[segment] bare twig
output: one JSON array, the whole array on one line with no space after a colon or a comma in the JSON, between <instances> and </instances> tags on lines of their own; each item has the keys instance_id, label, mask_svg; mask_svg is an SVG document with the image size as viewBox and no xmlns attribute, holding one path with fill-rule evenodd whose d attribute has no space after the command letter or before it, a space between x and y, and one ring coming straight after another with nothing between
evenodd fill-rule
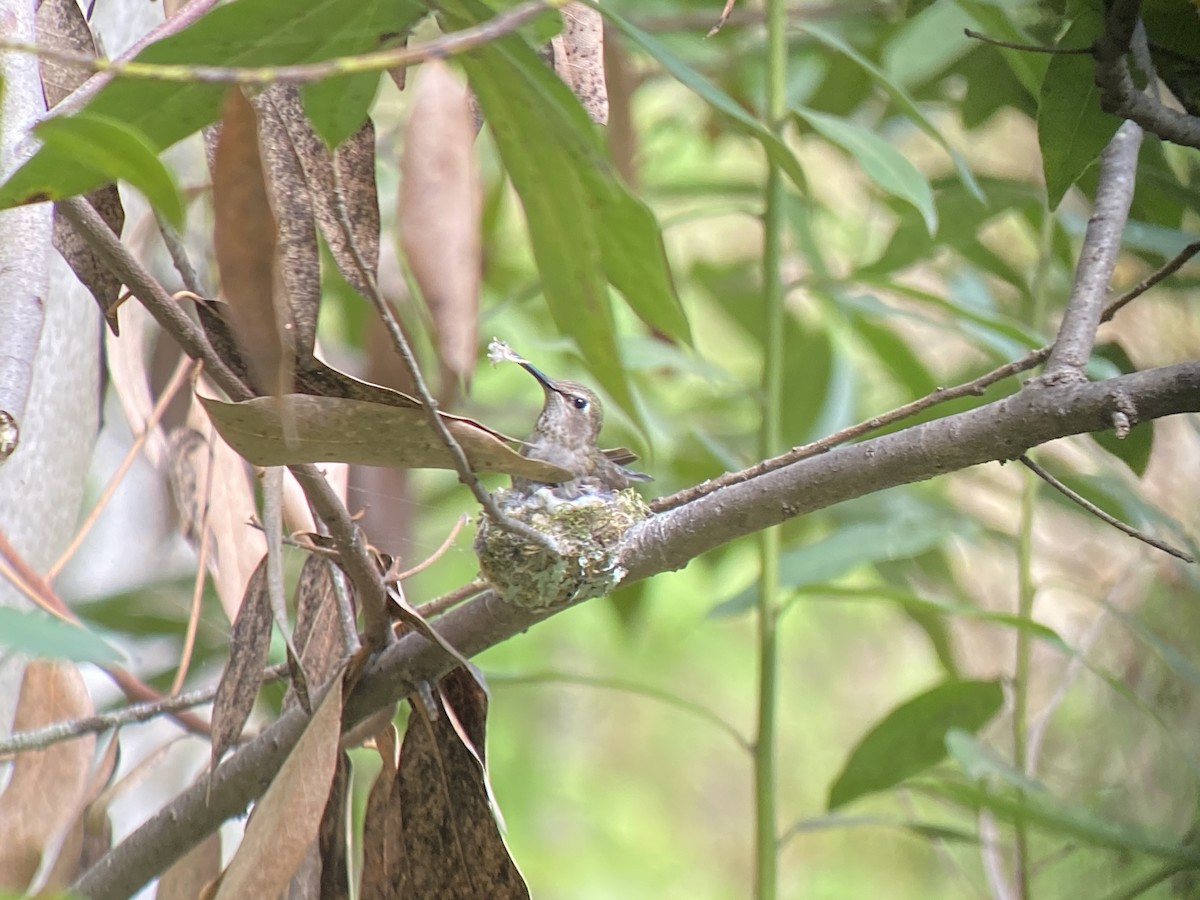
<instances>
[{"instance_id":1,"label":"bare twig","mask_svg":"<svg viewBox=\"0 0 1200 900\"><path fill-rule=\"evenodd\" d=\"M1012 42L995 38L969 28L964 28L964 34L968 37L1001 48L1024 52L1041 53L1051 55L1091 55L1093 51L1093 46L1073 48L1067 48Z\"/></svg>"},{"instance_id":2,"label":"bare twig","mask_svg":"<svg viewBox=\"0 0 1200 900\"><path fill-rule=\"evenodd\" d=\"M409 47L400 47L352 56L339 57L312 63L271 67L227 67L203 65L161 65L122 59L115 60L18 41L0 41L0 50L31 54L63 64L123 78L186 83L226 83L244 85L266 85L274 83L308 83L339 75L382 71L461 54L511 33L552 7L543 0L528 1L477 25Z\"/></svg>"},{"instance_id":3,"label":"bare twig","mask_svg":"<svg viewBox=\"0 0 1200 900\"><path fill-rule=\"evenodd\" d=\"M205 293L198 273L192 263L185 247L181 236L160 212L155 211L155 218L164 244L167 249L175 268L187 290L199 297L209 296Z\"/></svg>"},{"instance_id":4,"label":"bare twig","mask_svg":"<svg viewBox=\"0 0 1200 900\"><path fill-rule=\"evenodd\" d=\"M939 404L964 396L981 395L992 384L1035 367L1049 357L1053 345L1032 351L1024 357L993 370L969 382L949 388L939 388L920 398L888 412L848 427L811 443L794 448L788 452L735 473L729 473L678 492L672 495L654 500L650 505L653 511L660 512L682 506L717 490L747 481L821 453L878 429L910 417Z\"/></svg>"},{"instance_id":5,"label":"bare twig","mask_svg":"<svg viewBox=\"0 0 1200 900\"><path fill-rule=\"evenodd\" d=\"M462 528L470 520L466 514L462 514L456 521L450 532L439 547L429 556L417 565L402 571L398 571L399 560L394 560L384 577L385 583L401 582L423 571L433 564L443 556L456 539Z\"/></svg>"},{"instance_id":6,"label":"bare twig","mask_svg":"<svg viewBox=\"0 0 1200 900\"><path fill-rule=\"evenodd\" d=\"M1137 155L1142 141L1142 130L1133 122L1126 122L1118 130L1101 155L1094 209L1087 227L1072 289L1054 347L1040 381L1044 385L1085 380L1084 369L1091 354L1111 276L1120 250L1122 233L1127 219L1135 184Z\"/></svg>"},{"instance_id":7,"label":"bare twig","mask_svg":"<svg viewBox=\"0 0 1200 900\"><path fill-rule=\"evenodd\" d=\"M425 603L416 609L422 617L429 619L445 613L450 609L481 593L491 587L485 579L477 579Z\"/></svg>"},{"instance_id":8,"label":"bare twig","mask_svg":"<svg viewBox=\"0 0 1200 900\"><path fill-rule=\"evenodd\" d=\"M1022 454L1018 460L1047 483L1086 511L1128 535L1187 563L1194 563L1195 559L1190 555L1142 532L1118 520L1065 485L1026 455Z\"/></svg>"},{"instance_id":9,"label":"bare twig","mask_svg":"<svg viewBox=\"0 0 1200 900\"><path fill-rule=\"evenodd\" d=\"M0 740L0 758L31 750L40 750L55 744L91 733L99 733L109 729L142 722L211 702L216 694L216 684L151 702L140 703L109 712L82 719L56 723L39 729L16 733ZM286 666L282 664L268 668L263 674L263 682L275 680L286 674Z\"/></svg>"},{"instance_id":10,"label":"bare twig","mask_svg":"<svg viewBox=\"0 0 1200 900\"><path fill-rule=\"evenodd\" d=\"M1106 322L1111 320L1117 312L1130 302L1140 296L1177 271L1200 251L1200 240L1188 244L1174 257L1163 266L1121 295L1109 304L1101 317L1101 322Z\"/></svg>"}]
</instances>

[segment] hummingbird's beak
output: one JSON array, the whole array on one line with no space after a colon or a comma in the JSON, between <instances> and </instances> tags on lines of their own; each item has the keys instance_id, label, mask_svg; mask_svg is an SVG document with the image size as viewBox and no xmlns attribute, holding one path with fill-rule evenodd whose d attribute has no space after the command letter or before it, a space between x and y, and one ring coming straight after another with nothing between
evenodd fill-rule
<instances>
[{"instance_id":1,"label":"hummingbird's beak","mask_svg":"<svg viewBox=\"0 0 1200 900\"><path fill-rule=\"evenodd\" d=\"M523 361L519 364L534 377L543 387L547 391L558 392L558 388L554 381L530 363Z\"/></svg>"}]
</instances>

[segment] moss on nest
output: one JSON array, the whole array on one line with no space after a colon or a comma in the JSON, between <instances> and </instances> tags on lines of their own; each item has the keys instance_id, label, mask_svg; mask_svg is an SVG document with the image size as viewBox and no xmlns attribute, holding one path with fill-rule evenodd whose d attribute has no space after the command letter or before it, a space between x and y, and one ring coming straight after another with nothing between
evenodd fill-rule
<instances>
[{"instance_id":1,"label":"moss on nest","mask_svg":"<svg viewBox=\"0 0 1200 900\"><path fill-rule=\"evenodd\" d=\"M495 525L485 512L480 518L474 545L482 572L503 599L521 607L548 609L606 594L618 585L625 573L616 563L616 551L626 531L652 514L636 490L630 489L569 502L554 499L547 490L524 498L502 489L495 494L498 504L507 515L547 535L556 543L561 554L556 557L543 548Z\"/></svg>"}]
</instances>

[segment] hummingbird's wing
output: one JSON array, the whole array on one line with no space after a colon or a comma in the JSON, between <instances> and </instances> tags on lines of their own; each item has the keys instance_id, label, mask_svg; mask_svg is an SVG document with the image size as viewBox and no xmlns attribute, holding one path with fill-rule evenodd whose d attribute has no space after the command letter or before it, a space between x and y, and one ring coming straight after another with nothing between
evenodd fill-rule
<instances>
[{"instance_id":1,"label":"hummingbird's wing","mask_svg":"<svg viewBox=\"0 0 1200 900\"><path fill-rule=\"evenodd\" d=\"M653 477L645 473L637 472L629 469L623 466L620 467L622 471L631 481L638 482L650 482L655 481Z\"/></svg>"},{"instance_id":2,"label":"hummingbird's wing","mask_svg":"<svg viewBox=\"0 0 1200 900\"><path fill-rule=\"evenodd\" d=\"M619 448L606 449L601 451L605 457L615 464L623 466L638 459L637 454L625 447L617 447Z\"/></svg>"}]
</instances>

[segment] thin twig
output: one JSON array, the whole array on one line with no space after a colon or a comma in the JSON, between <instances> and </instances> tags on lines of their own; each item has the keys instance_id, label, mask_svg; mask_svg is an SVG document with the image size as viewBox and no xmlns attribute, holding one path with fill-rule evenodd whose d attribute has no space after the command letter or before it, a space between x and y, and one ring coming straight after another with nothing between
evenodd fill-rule
<instances>
[{"instance_id":1,"label":"thin twig","mask_svg":"<svg viewBox=\"0 0 1200 900\"><path fill-rule=\"evenodd\" d=\"M157 426L167 407L189 375L199 371L199 365L186 357L182 357L146 420L143 427L133 441L113 476L66 548L49 568L44 576L47 582L53 582L81 545L112 498L152 432Z\"/></svg>"},{"instance_id":2,"label":"thin twig","mask_svg":"<svg viewBox=\"0 0 1200 900\"><path fill-rule=\"evenodd\" d=\"M1177 271L1200 251L1200 239L1188 244L1174 257L1163 266L1111 302L1105 310L1101 317L1101 322L1110 321L1120 309Z\"/></svg>"},{"instance_id":3,"label":"thin twig","mask_svg":"<svg viewBox=\"0 0 1200 900\"><path fill-rule=\"evenodd\" d=\"M385 326L396 352L401 359L412 381L413 388L431 426L451 455L460 481L467 486L476 499L497 526L541 547L554 556L559 556L558 547L550 537L523 523L510 518L500 510L493 496L481 484L461 446L450 432L438 409L438 404L427 386L411 348L390 307L379 292L376 277L359 250L342 198L342 191L336 167L333 168L334 188L332 203L347 246L351 253L369 299Z\"/></svg>"},{"instance_id":4,"label":"thin twig","mask_svg":"<svg viewBox=\"0 0 1200 900\"><path fill-rule=\"evenodd\" d=\"M1194 563L1195 559L1188 554L1142 532L1122 522L1104 511L1068 487L1035 462L1025 453L1018 457L1020 462L1048 484L1091 514L1128 535L1187 563Z\"/></svg>"},{"instance_id":5,"label":"thin twig","mask_svg":"<svg viewBox=\"0 0 1200 900\"><path fill-rule=\"evenodd\" d=\"M814 442L795 448L781 455L734 473L729 473L654 501L649 506L656 513L682 506L721 488L748 481L754 478L824 452L880 428L917 414L936 405L965 396L983 394L987 387L1008 377L1030 370L1048 358L1053 345L1032 351L1024 357L993 370L969 382L950 388L939 388L921 398L885 413L841 430Z\"/></svg>"},{"instance_id":6,"label":"thin twig","mask_svg":"<svg viewBox=\"0 0 1200 900\"><path fill-rule=\"evenodd\" d=\"M1093 51L1093 45L1075 48L1067 48L1011 42L995 38L969 28L965 28L964 33L967 37L979 40L985 43L999 47L1023 52L1040 53L1052 55L1091 55Z\"/></svg>"},{"instance_id":7,"label":"thin twig","mask_svg":"<svg viewBox=\"0 0 1200 900\"><path fill-rule=\"evenodd\" d=\"M194 294L201 297L208 296L205 292L198 273L191 261L181 236L159 211L155 210L155 217L162 240L185 287Z\"/></svg>"},{"instance_id":8,"label":"thin twig","mask_svg":"<svg viewBox=\"0 0 1200 900\"><path fill-rule=\"evenodd\" d=\"M417 611L423 618L430 619L446 612L461 603L481 593L490 587L490 583L483 579L476 579L417 607Z\"/></svg>"},{"instance_id":9,"label":"thin twig","mask_svg":"<svg viewBox=\"0 0 1200 900\"><path fill-rule=\"evenodd\" d=\"M351 56L336 57L319 62L271 67L228 67L204 65L165 65L112 59L16 41L0 41L0 49L28 53L66 65L123 78L184 83L225 83L243 85L268 85L274 83L310 83L334 76L368 72L379 72L461 54L513 32L552 7L543 0L530 0L475 26L451 33L411 47L400 47Z\"/></svg>"},{"instance_id":10,"label":"thin twig","mask_svg":"<svg viewBox=\"0 0 1200 900\"><path fill-rule=\"evenodd\" d=\"M109 712L81 719L57 723L34 730L16 733L0 740L0 758L31 750L40 750L55 744L91 733L99 733L109 729L142 722L211 702L218 687L213 685L150 702L136 704ZM263 682L274 681L287 673L286 665L281 664L268 668L263 674Z\"/></svg>"},{"instance_id":11,"label":"thin twig","mask_svg":"<svg viewBox=\"0 0 1200 900\"><path fill-rule=\"evenodd\" d=\"M1095 202L1087 227L1070 295L1052 352L1040 380L1044 385L1086 380L1084 369L1090 357L1112 274L1120 251L1122 234L1127 220L1136 178L1136 163L1144 132L1134 123L1127 121L1122 124L1101 154Z\"/></svg>"},{"instance_id":12,"label":"thin twig","mask_svg":"<svg viewBox=\"0 0 1200 900\"><path fill-rule=\"evenodd\" d=\"M463 527L470 520L466 514L461 514L449 534L438 548L424 560L413 567L403 571L397 571L399 560L395 560L384 575L385 583L401 582L423 571L440 559L454 542Z\"/></svg>"}]
</instances>

